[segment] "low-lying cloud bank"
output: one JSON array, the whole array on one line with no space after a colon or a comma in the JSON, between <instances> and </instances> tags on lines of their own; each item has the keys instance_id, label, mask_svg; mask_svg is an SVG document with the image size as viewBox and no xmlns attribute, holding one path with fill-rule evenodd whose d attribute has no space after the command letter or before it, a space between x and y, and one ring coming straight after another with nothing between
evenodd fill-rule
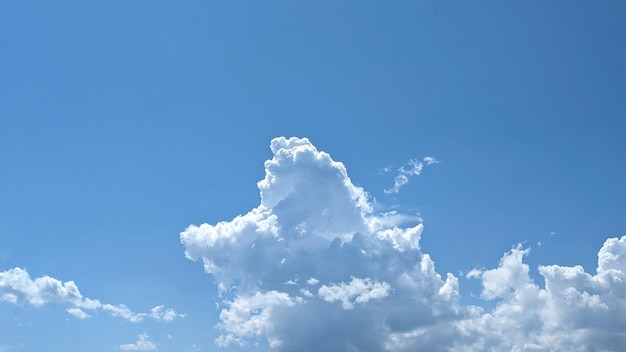
<instances>
[{"instance_id":1,"label":"low-lying cloud bank","mask_svg":"<svg viewBox=\"0 0 626 352\"><path fill-rule=\"evenodd\" d=\"M498 267L490 270L474 270L468 275L482 281L482 299L497 301L493 309L459 304L459 280L453 274L439 275L429 255L421 251L419 240L424 227L411 217L390 213L375 213L367 193L352 183L343 164L332 160L329 154L319 151L306 139L279 137L271 141L273 158L265 162L265 178L258 183L261 197L260 205L248 213L217 224L192 225L179 235L188 259L203 261L205 271L213 276L223 297L219 328L222 334L215 342L220 346L249 343L265 338L274 351L615 351L626 347L626 237L608 239L598 253L598 267L595 274L586 273L582 267L542 266L538 270L545 279L544 288L534 283L523 260L528 251L519 245L503 256Z\"/></svg>"},{"instance_id":2,"label":"low-lying cloud bank","mask_svg":"<svg viewBox=\"0 0 626 352\"><path fill-rule=\"evenodd\" d=\"M136 313L123 304L115 305L102 303L98 300L84 297L80 292L76 284L72 281L63 282L49 276L38 277L33 280L25 269L16 267L0 273L0 301L8 302L19 305L27 303L36 307L53 303L69 306L66 311L77 319L85 319L92 316L85 311L92 311L103 310L113 316L120 317L132 323L139 323L146 318L150 318L159 321L169 322L182 315L178 314L171 308L166 309L162 306L156 306L148 313Z\"/></svg>"}]
</instances>

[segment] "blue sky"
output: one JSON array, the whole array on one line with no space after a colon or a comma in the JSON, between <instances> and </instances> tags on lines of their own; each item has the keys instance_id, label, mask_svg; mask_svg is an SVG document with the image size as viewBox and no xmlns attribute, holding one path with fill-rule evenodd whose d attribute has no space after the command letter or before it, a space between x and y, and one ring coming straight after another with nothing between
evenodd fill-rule
<instances>
[{"instance_id":1,"label":"blue sky","mask_svg":"<svg viewBox=\"0 0 626 352\"><path fill-rule=\"evenodd\" d=\"M394 3L317 1L229 2L193 1L183 4L159 1L4 2L0 6L0 274L0 351L124 350L195 351L302 350L327 335L346 345L322 347L347 350L428 348L427 341L452 340L433 327L437 313L419 324L395 329L393 311L415 297L456 308L445 322L469 339L454 341L456 350L533 350L597 348L606 352L624 344L625 336L610 333L626 329L623 287L608 278L626 274L626 239L604 242L626 234L626 65L626 3L621 1L441 2L398 1ZM337 277L314 277L297 255L296 246L304 246L307 258L323 258L335 235L346 251L359 243L351 234L364 234L363 251L414 264L429 255L436 271L409 274L447 288L439 292L404 287L396 272L372 270L368 260L339 251ZM556 317L541 316L520 331L541 323L546 336L513 340L487 334L489 324L500 325L515 307L564 313ZM219 230L216 239L239 238L238 244L264 243L265 255L253 255L242 246L203 243L220 221L228 223L238 215L253 228L278 213L279 231ZM368 346L352 345L355 334L334 328L366 316L373 326L357 326L374 339ZM576 318L608 320L612 325L553 331L546 327ZM294 255L284 262L297 285L268 284L286 275L268 255ZM217 264L207 274L201 263L224 254L248 263ZM224 320L237 304L251 309L250 320ZM534 306L506 295L533 287ZM403 166L409 182L396 192L387 193ZM401 241L422 221L420 244ZM261 201L258 181L276 176L278 181L268 185ZM220 294L216 285L232 277L236 286ZM612 255L618 264L598 264L598 252ZM342 168L320 156L323 152L344 165L349 181L340 176ZM576 290L579 298L562 303L567 286ZM289 325L310 327L287 337L283 330ZM193 238L187 226L209 224ZM422 163L421 173L410 174L410 161ZM256 317L259 331L241 327ZM349 216L333 204L355 206ZM515 283L501 281L509 273L518 273ZM575 265L582 265L588 276L573 274ZM395 227L399 232L389 238L381 234ZM578 336L565 345L559 336ZM335 319L325 324L317 311ZM361 192L368 206L356 206ZM134 315L117 313L124 304ZM559 265L542 273L539 265ZM265 160L275 160L278 166L268 169ZM283 205L266 203L285 196ZM235 341L221 348L215 342L229 340ZM441 162L426 165L425 156ZM310 260L319 269L328 263ZM369 314L385 318L380 325ZM577 275L578 283L562 283ZM299 243L300 235L315 241ZM574 309L573 301L589 305Z\"/></svg>"}]
</instances>

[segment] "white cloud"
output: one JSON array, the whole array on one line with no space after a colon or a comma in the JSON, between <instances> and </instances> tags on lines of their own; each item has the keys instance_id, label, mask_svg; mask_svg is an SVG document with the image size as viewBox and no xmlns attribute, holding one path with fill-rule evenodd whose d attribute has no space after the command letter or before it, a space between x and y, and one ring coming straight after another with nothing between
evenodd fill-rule
<instances>
[{"instance_id":1,"label":"white cloud","mask_svg":"<svg viewBox=\"0 0 626 352\"><path fill-rule=\"evenodd\" d=\"M130 322L134 323L138 323L142 321L149 314L145 313L135 313L129 308L123 304L115 305L107 304L102 305L102 309L108 312L113 316L122 318Z\"/></svg>"},{"instance_id":2,"label":"white cloud","mask_svg":"<svg viewBox=\"0 0 626 352\"><path fill-rule=\"evenodd\" d=\"M318 291L319 296L328 302L341 301L343 309L352 309L355 303L366 303L371 299L381 299L388 296L390 292L390 285L385 282L375 282L368 278L364 279L355 278L353 277L349 284L342 282L338 284L332 283L329 285L322 285Z\"/></svg>"},{"instance_id":3,"label":"white cloud","mask_svg":"<svg viewBox=\"0 0 626 352\"><path fill-rule=\"evenodd\" d=\"M295 301L287 293L275 291L270 291L266 293L257 292L255 295L250 296L238 297L232 301L227 302L228 309L223 309L220 314L220 318L221 322L220 327L228 332L224 335L220 336L216 342L220 346L226 346L234 342L243 344L243 339L262 335L266 335L273 346L278 346L281 342L272 338L271 334L273 327L272 322L274 318L275 311L281 307L290 307L294 305Z\"/></svg>"},{"instance_id":4,"label":"white cloud","mask_svg":"<svg viewBox=\"0 0 626 352\"><path fill-rule=\"evenodd\" d=\"M247 213L217 224L192 225L180 234L186 256L193 260L202 260L205 270L214 276L222 294L232 293L236 296L220 314L222 335L216 342L220 345L238 343L264 336L276 350L343 350L346 345L356 349L383 350L393 333L406 331L444 316L455 316L461 313L455 302L458 286L456 278L450 274L444 281L434 270L434 263L419 250L419 238L423 228L421 224L402 228L401 215L389 221L389 214L375 214L366 192L352 184L342 163L336 162L326 153L318 151L307 139L277 138L270 143L274 158L265 162L266 176L258 184L261 194L261 204ZM445 338L452 333L446 325L437 329ZM280 265L281 258L286 258L286 264ZM290 281L297 285L284 285ZM411 216L404 219L415 221Z\"/></svg>"},{"instance_id":5,"label":"white cloud","mask_svg":"<svg viewBox=\"0 0 626 352\"><path fill-rule=\"evenodd\" d=\"M149 335L144 333L145 334L138 335L138 339L135 343L125 344L120 345L119 348L122 350L133 350L142 351L157 350L157 345L149 339Z\"/></svg>"},{"instance_id":6,"label":"white cloud","mask_svg":"<svg viewBox=\"0 0 626 352\"><path fill-rule=\"evenodd\" d=\"M67 311L68 313L78 319L85 319L91 317L91 316L79 308L68 308Z\"/></svg>"},{"instance_id":7,"label":"white cloud","mask_svg":"<svg viewBox=\"0 0 626 352\"><path fill-rule=\"evenodd\" d=\"M100 305L96 301L92 301L84 299L74 281L62 282L48 276L40 277L32 280L26 270L19 268L14 268L0 273L0 298L1 300L16 304L28 303L34 306L40 306L47 303L68 303L79 308L85 305Z\"/></svg>"},{"instance_id":8,"label":"white cloud","mask_svg":"<svg viewBox=\"0 0 626 352\"><path fill-rule=\"evenodd\" d=\"M184 314L179 314L175 312L172 308L164 309L164 305L159 305L161 306L156 306L151 309L149 316L153 319L159 321L171 322L178 317L184 317Z\"/></svg>"},{"instance_id":9,"label":"white cloud","mask_svg":"<svg viewBox=\"0 0 626 352\"><path fill-rule=\"evenodd\" d=\"M179 316L171 308L161 312L163 306L156 306L150 314L144 313L135 313L123 304L118 305L104 304L97 300L84 297L80 292L76 284L72 281L63 282L49 276L43 276L33 280L27 271L21 268L14 268L0 273L0 300L20 305L27 303L37 307L46 304L57 303L71 306L66 311L77 319L84 319L91 316L84 310L96 310L101 309L108 312L114 316L120 317L134 323L141 322L147 315L157 320L170 321Z\"/></svg>"},{"instance_id":10,"label":"white cloud","mask_svg":"<svg viewBox=\"0 0 626 352\"><path fill-rule=\"evenodd\" d=\"M522 249L519 245L504 255L498 268L484 271L481 276L483 287L482 298L498 300L495 310L471 319L471 328L476 339L471 346L482 349L486 346L494 350L504 350L523 351L527 350L548 351L618 351L626 342L626 290L626 235L620 239L614 238L608 239L598 253L598 266L596 275L587 274L581 266L568 267L553 265L539 267L539 273L544 277L545 287L541 288L530 278L528 265L523 262L523 257L529 253L528 249Z\"/></svg>"},{"instance_id":11,"label":"white cloud","mask_svg":"<svg viewBox=\"0 0 626 352\"><path fill-rule=\"evenodd\" d=\"M202 261L205 271L214 277L226 306L220 313L218 345L245 344L264 337L275 351L534 351L617 351L626 343L626 237L608 240L600 251L596 275L587 274L582 267L540 266L539 273L545 278L545 288L532 281L529 266L522 261L529 251L518 245L504 255L497 269L471 270L465 277L480 279L483 287L481 297L492 302L490 309L459 303L459 280L449 272L444 278L436 272L434 260L419 247L424 225L404 222L402 216L375 213L366 191L353 185L343 165L317 149L306 139L280 137L271 141L272 159L265 162L265 178L258 183L261 199L259 206L231 220L213 224L191 225L179 235L188 259ZM436 163L434 158L411 162L400 171L406 176L421 173L421 163Z\"/></svg>"},{"instance_id":12,"label":"white cloud","mask_svg":"<svg viewBox=\"0 0 626 352\"><path fill-rule=\"evenodd\" d=\"M308 285L315 285L319 284L320 281L312 277L308 279L307 282Z\"/></svg>"},{"instance_id":13,"label":"white cloud","mask_svg":"<svg viewBox=\"0 0 626 352\"><path fill-rule=\"evenodd\" d=\"M410 176L411 177L420 175L423 170L424 166L440 163L436 158L432 157L424 157L421 162L419 159L412 159L410 160L398 169L398 173L394 180L394 186L388 189L384 190L385 193L399 193L400 189L404 186L409 183Z\"/></svg>"},{"instance_id":14,"label":"white cloud","mask_svg":"<svg viewBox=\"0 0 626 352\"><path fill-rule=\"evenodd\" d=\"M428 157L424 157L423 160L426 164L427 165L429 165L441 163L442 162L436 159L437 158L426 156Z\"/></svg>"},{"instance_id":15,"label":"white cloud","mask_svg":"<svg viewBox=\"0 0 626 352\"><path fill-rule=\"evenodd\" d=\"M465 276L467 278L478 278L482 275L482 271L478 269L472 269L472 270L468 272Z\"/></svg>"}]
</instances>

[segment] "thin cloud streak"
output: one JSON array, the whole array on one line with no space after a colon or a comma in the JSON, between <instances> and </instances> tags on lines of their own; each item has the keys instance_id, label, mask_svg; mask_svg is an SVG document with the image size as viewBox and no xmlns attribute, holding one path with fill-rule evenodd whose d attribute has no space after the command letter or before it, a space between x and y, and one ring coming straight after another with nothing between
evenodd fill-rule
<instances>
[{"instance_id":1,"label":"thin cloud streak","mask_svg":"<svg viewBox=\"0 0 626 352\"><path fill-rule=\"evenodd\" d=\"M150 339L149 335L144 333L138 336L138 340L134 343L127 344L123 344L118 347L122 350L131 351L144 351L157 350L157 345L152 341Z\"/></svg>"},{"instance_id":2,"label":"thin cloud streak","mask_svg":"<svg viewBox=\"0 0 626 352\"><path fill-rule=\"evenodd\" d=\"M400 189L409 183L411 177L417 176L421 174L425 165L426 166L440 163L442 162L433 157L424 157L421 162L419 159L412 159L410 160L398 169L398 173L394 180L394 186L390 188L384 190L385 193L390 194L395 194L399 193ZM386 172L390 172L390 167L385 168Z\"/></svg>"}]
</instances>

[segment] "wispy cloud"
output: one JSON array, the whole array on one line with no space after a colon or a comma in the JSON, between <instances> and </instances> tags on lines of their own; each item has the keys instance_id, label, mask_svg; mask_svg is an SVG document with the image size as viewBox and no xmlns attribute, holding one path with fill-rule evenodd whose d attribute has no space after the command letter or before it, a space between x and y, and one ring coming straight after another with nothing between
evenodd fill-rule
<instances>
[{"instance_id":1,"label":"wispy cloud","mask_svg":"<svg viewBox=\"0 0 626 352\"><path fill-rule=\"evenodd\" d=\"M398 173L394 180L394 186L383 191L386 193L399 193L400 189L404 186L409 183L411 177L420 175L423 170L424 166L440 163L436 158L432 157L424 157L421 162L419 159L412 159L410 160L398 169ZM389 166L385 169L389 172Z\"/></svg>"},{"instance_id":2,"label":"wispy cloud","mask_svg":"<svg viewBox=\"0 0 626 352\"><path fill-rule=\"evenodd\" d=\"M213 276L222 295L218 345L244 344L264 336L273 351L316 350L353 351L531 351L574 351L586 347L602 351L620 350L626 343L626 295L626 237L608 239L600 250L597 274L588 274L581 267L541 266L538 272L544 277L545 286L541 287L532 280L528 265L523 261L529 250L518 245L505 254L497 268L471 270L466 277L481 280L482 288L481 299L495 301L495 308L489 309L459 303L459 279L452 274L439 275L432 258L419 247L423 226L386 221L385 214L374 212L367 193L352 183L343 164L335 161L326 153L319 151L306 139L280 137L271 141L272 159L265 162L265 178L258 183L261 199L259 206L229 221L190 226L179 235L188 259L202 261L204 270ZM410 163L400 172L405 175L418 175L424 163L436 163L434 158Z\"/></svg>"},{"instance_id":3,"label":"wispy cloud","mask_svg":"<svg viewBox=\"0 0 626 352\"><path fill-rule=\"evenodd\" d=\"M323 285L318 289L318 296L328 302L333 302L337 301L341 302L344 309L352 309L356 303L366 303L372 299L382 299L386 297L390 294L390 285L385 282L377 282L370 279L361 279L353 277L349 283L332 283L328 285Z\"/></svg>"},{"instance_id":4,"label":"wispy cloud","mask_svg":"<svg viewBox=\"0 0 626 352\"><path fill-rule=\"evenodd\" d=\"M138 335L138 339L135 343L125 344L120 345L119 348L122 350L129 350L144 351L157 350L157 345L151 341L149 335L144 333L145 334Z\"/></svg>"},{"instance_id":5,"label":"wispy cloud","mask_svg":"<svg viewBox=\"0 0 626 352\"><path fill-rule=\"evenodd\" d=\"M115 305L102 303L98 300L84 297L80 292L76 284L72 281L63 282L49 276L38 277L33 280L25 269L16 267L0 273L0 300L18 305L26 303L38 307L47 304L62 304L70 306L67 310L69 314L78 319L85 319L91 316L84 311L104 310L114 316L122 318L133 323L141 322L147 317L168 322L183 315L178 314L171 308L163 310L163 306L155 306L150 313L136 313L123 304Z\"/></svg>"}]
</instances>

